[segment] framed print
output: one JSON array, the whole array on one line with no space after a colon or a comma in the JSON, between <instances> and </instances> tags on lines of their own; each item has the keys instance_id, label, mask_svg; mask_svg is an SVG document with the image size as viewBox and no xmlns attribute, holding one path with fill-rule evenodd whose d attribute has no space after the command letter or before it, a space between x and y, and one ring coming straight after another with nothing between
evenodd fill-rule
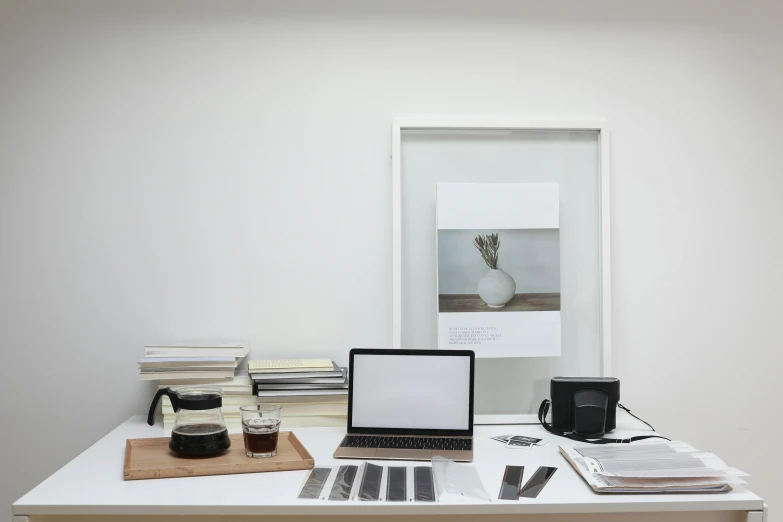
<instances>
[{"instance_id":1,"label":"framed print","mask_svg":"<svg viewBox=\"0 0 783 522\"><path fill-rule=\"evenodd\" d=\"M610 374L611 336L609 205L610 184L608 131L602 121L542 121L483 118L412 117L395 119L392 128L393 258L393 346L397 348L470 348L476 352L476 413L534 414L541 400L549 397L549 380L556 375L601 376Z\"/></svg>"}]
</instances>

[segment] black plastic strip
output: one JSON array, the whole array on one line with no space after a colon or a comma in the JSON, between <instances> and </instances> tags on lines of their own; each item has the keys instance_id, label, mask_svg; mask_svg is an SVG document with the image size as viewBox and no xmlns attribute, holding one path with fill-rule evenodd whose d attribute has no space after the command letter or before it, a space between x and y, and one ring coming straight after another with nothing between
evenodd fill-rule
<instances>
[{"instance_id":1,"label":"black plastic strip","mask_svg":"<svg viewBox=\"0 0 783 522\"><path fill-rule=\"evenodd\" d=\"M504 500L518 500L518 497L524 471L524 466L515 466L507 465L504 474L498 498Z\"/></svg>"},{"instance_id":2,"label":"black plastic strip","mask_svg":"<svg viewBox=\"0 0 783 522\"><path fill-rule=\"evenodd\" d=\"M544 466L538 468L538 469L519 492L519 497L536 498L541 491L557 470L555 467L542 467Z\"/></svg>"}]
</instances>

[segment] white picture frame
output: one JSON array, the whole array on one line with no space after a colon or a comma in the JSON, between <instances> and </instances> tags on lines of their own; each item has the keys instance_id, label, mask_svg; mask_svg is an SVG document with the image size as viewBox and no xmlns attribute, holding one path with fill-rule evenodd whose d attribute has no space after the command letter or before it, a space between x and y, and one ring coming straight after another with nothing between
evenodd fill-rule
<instances>
[{"instance_id":1,"label":"white picture frame","mask_svg":"<svg viewBox=\"0 0 783 522\"><path fill-rule=\"evenodd\" d=\"M601 367L603 376L611 375L611 313L610 198L611 194L610 141L609 132L605 121L597 118L572 120L476 117L402 117L394 118L392 124L392 279L392 347L401 349L402 331L402 180L401 147L403 133L408 130L444 130L455 131L466 130L555 131L597 131L599 142L599 196L598 208L600 212L599 224L600 282L600 310L599 331L601 347Z\"/></svg>"}]
</instances>

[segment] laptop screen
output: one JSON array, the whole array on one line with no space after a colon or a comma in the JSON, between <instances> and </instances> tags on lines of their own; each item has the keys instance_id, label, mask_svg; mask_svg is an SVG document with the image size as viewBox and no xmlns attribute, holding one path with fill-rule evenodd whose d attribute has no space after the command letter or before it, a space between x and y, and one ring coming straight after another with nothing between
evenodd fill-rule
<instances>
[{"instance_id":1,"label":"laptop screen","mask_svg":"<svg viewBox=\"0 0 783 522\"><path fill-rule=\"evenodd\" d=\"M437 432L441 434L472 435L473 351L364 350L356 349L351 354L349 432L390 433Z\"/></svg>"}]
</instances>

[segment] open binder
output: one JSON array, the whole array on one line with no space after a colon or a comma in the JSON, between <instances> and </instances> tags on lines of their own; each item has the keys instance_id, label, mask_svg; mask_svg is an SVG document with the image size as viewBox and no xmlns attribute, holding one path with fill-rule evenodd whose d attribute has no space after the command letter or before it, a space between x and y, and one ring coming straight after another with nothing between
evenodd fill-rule
<instances>
[{"instance_id":1,"label":"open binder","mask_svg":"<svg viewBox=\"0 0 783 522\"><path fill-rule=\"evenodd\" d=\"M596 493L720 493L732 490L732 483L745 483L740 477L748 475L744 472L729 467L715 455L697 450L691 446L680 442L663 444L657 443L630 445L619 445L559 447L561 453Z\"/></svg>"}]
</instances>

